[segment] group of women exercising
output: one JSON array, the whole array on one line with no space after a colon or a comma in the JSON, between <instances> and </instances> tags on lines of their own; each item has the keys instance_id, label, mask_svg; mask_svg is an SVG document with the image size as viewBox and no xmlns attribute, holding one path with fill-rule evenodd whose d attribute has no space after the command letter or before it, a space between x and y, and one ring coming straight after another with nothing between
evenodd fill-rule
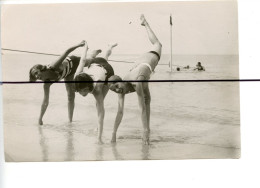
<instances>
[{"instance_id":1,"label":"group of women exercising","mask_svg":"<svg viewBox=\"0 0 260 188\"><path fill-rule=\"evenodd\" d=\"M141 24L145 29L152 46L151 51L143 54L138 58L137 58L135 66L127 73L123 79L116 75L115 74L112 66L108 63L108 59L113 49L117 44L109 45L103 56L99 57L101 50L95 50L88 54L88 47L87 42L83 41L80 43L67 49L57 60L50 64L46 65L36 65L31 68L29 73L30 81L32 82L38 80L43 81L44 97L41 107L40 115L38 121L39 125L43 125L43 118L49 103L50 86L54 83L63 79L64 79L68 97L68 111L69 121L72 122L73 117L75 93L76 92L85 97L90 93L93 95L96 100L96 104L98 117L98 143L102 143L102 136L105 112L104 104L104 100L109 90L110 90L118 94L118 110L115 120L111 142L116 142L116 133L123 117L124 101L125 95L132 92L136 92L137 94L143 128L143 144L149 144L150 126L150 105L151 99L148 80L158 64L160 59L162 46L143 15L140 16ZM70 55L70 53L80 47L84 47L81 57Z\"/></svg>"}]
</instances>

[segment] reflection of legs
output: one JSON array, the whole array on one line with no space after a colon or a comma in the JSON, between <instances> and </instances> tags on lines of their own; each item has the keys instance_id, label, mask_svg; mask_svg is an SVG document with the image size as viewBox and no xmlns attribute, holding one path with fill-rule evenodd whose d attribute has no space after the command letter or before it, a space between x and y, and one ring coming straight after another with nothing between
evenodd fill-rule
<instances>
[{"instance_id":1,"label":"reflection of legs","mask_svg":"<svg viewBox=\"0 0 260 188\"><path fill-rule=\"evenodd\" d=\"M67 139L66 152L67 155L65 160L68 161L73 161L74 159L75 152L74 151L74 144L73 140L74 142L73 131L73 126L71 123L69 126L68 124L67 136L66 134Z\"/></svg>"},{"instance_id":2,"label":"reflection of legs","mask_svg":"<svg viewBox=\"0 0 260 188\"><path fill-rule=\"evenodd\" d=\"M40 144L42 152L42 160L44 161L48 161L48 143L46 143L47 140L44 134L43 128L42 126L38 126L38 129L40 137Z\"/></svg>"},{"instance_id":3,"label":"reflection of legs","mask_svg":"<svg viewBox=\"0 0 260 188\"><path fill-rule=\"evenodd\" d=\"M150 41L153 45L153 51L156 51L160 56L161 54L161 50L162 46L160 42L156 36L153 31L150 27L143 14L142 14L140 18L141 22L142 23L140 24L146 28L146 31L148 35L148 37Z\"/></svg>"},{"instance_id":4,"label":"reflection of legs","mask_svg":"<svg viewBox=\"0 0 260 188\"><path fill-rule=\"evenodd\" d=\"M75 93L74 84L72 83L65 83L66 88L67 92L68 100L68 111L69 121L72 122L74 108L75 104L74 103L75 97ZM66 78L63 79L66 81L73 81L73 79L74 75L71 75Z\"/></svg>"},{"instance_id":5,"label":"reflection of legs","mask_svg":"<svg viewBox=\"0 0 260 188\"><path fill-rule=\"evenodd\" d=\"M108 60L108 58L112 53L112 49L118 45L117 43L113 44L109 44L108 47L108 48L105 55L104 54L104 59Z\"/></svg>"}]
</instances>

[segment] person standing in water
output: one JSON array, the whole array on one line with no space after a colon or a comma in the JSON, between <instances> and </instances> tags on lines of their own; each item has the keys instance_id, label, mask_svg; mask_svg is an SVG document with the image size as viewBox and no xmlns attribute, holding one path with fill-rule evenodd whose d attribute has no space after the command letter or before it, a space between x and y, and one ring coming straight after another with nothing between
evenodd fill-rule
<instances>
[{"instance_id":1,"label":"person standing in water","mask_svg":"<svg viewBox=\"0 0 260 188\"><path fill-rule=\"evenodd\" d=\"M85 45L85 41L80 42L80 43L73 46L64 51L64 53L51 63L47 65L36 64L30 69L29 74L29 78L30 82L34 82L40 80L44 82L43 86L43 90L44 94L43 101L41 106L40 115L38 121L38 125L43 125L43 117L47 109L49 103L49 99L50 87L53 83L64 79L67 92L68 100L68 112L69 122L72 122L75 103L74 104L75 96L75 92L74 83L68 83L73 81L74 75L76 71L80 61L80 57L72 55L70 56L68 55L76 49ZM88 56L89 61L97 56L101 52L100 48L99 50L95 50L91 53L89 57Z\"/></svg>"},{"instance_id":2,"label":"person standing in water","mask_svg":"<svg viewBox=\"0 0 260 188\"><path fill-rule=\"evenodd\" d=\"M138 102L141 113L141 117L143 129L143 144L149 144L150 126L150 108L151 98L149 88L149 80L151 75L154 71L160 59L162 47L162 45L156 36L143 15L141 15L140 20L141 20L141 24L146 30L149 39L152 44L152 49L148 52L141 55L136 61L137 65L132 68L124 78L125 82L117 75L111 76L109 79L109 89L117 93L118 93L118 110L115 121L112 136L111 142L116 142L116 134L123 117L125 95L132 92L136 92L138 97Z\"/></svg>"},{"instance_id":3,"label":"person standing in water","mask_svg":"<svg viewBox=\"0 0 260 188\"><path fill-rule=\"evenodd\" d=\"M77 92L85 98L89 93L93 94L96 101L96 105L98 118L98 132L97 143L101 144L103 143L102 138L104 119L105 115L104 100L109 90L108 85L106 81L112 76L114 75L114 71L111 65L107 61L112 52L112 49L118 44L109 45L104 57L97 57L90 59L86 59L88 49L88 45L85 43L85 48L83 53L81 57L79 65L75 74L75 79L74 77L76 93Z\"/></svg>"}]
</instances>

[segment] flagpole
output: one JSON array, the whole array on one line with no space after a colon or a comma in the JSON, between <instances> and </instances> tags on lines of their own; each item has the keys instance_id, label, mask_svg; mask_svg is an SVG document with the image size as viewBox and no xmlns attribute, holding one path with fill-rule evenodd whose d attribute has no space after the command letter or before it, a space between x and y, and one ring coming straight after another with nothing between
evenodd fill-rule
<instances>
[{"instance_id":1,"label":"flagpole","mask_svg":"<svg viewBox=\"0 0 260 188\"><path fill-rule=\"evenodd\" d=\"M171 62L170 60L171 64L170 62L171 71L172 73L172 64L173 66L172 57L172 15L170 15L170 43L171 57Z\"/></svg>"}]
</instances>

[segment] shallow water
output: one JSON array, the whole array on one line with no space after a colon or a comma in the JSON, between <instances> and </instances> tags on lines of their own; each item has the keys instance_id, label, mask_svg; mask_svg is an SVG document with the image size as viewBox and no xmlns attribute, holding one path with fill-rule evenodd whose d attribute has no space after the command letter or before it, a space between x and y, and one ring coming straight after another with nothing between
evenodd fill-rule
<instances>
[{"instance_id":1,"label":"shallow water","mask_svg":"<svg viewBox=\"0 0 260 188\"><path fill-rule=\"evenodd\" d=\"M103 140L105 145L96 145L96 133L97 119L94 96L83 97L77 94L74 115L74 122L70 124L67 117L67 98L64 84L54 84L51 88L50 103L43 120L44 126L38 126L37 121L43 96L42 84L25 84L3 85L4 121L4 132L6 161L53 161L96 160L123 160L146 159L178 159L201 158L238 158L240 154L240 125L239 102L239 82L154 82L149 84L152 98L151 107L151 146L143 146L141 141L142 129L139 113L136 94L129 94L126 98L124 117L117 134L118 138L115 145L110 144L113 125L117 109L117 95L109 91L105 101L106 114L105 119ZM190 71L170 73L169 65L158 65L151 79L156 80L181 80L186 79L190 80L217 79L238 79L238 56L185 56L173 56L174 65L184 66L189 65L194 67L199 60L206 69L206 72L194 72ZM3 81L27 81L30 67L37 63L47 64L55 58L47 56L16 54L4 54L2 58ZM111 62L116 74L122 76L131 68L131 64L120 62ZM114 55L110 58L114 60L134 61L134 56ZM159 64L169 64L169 56L164 55Z\"/></svg>"}]
</instances>

